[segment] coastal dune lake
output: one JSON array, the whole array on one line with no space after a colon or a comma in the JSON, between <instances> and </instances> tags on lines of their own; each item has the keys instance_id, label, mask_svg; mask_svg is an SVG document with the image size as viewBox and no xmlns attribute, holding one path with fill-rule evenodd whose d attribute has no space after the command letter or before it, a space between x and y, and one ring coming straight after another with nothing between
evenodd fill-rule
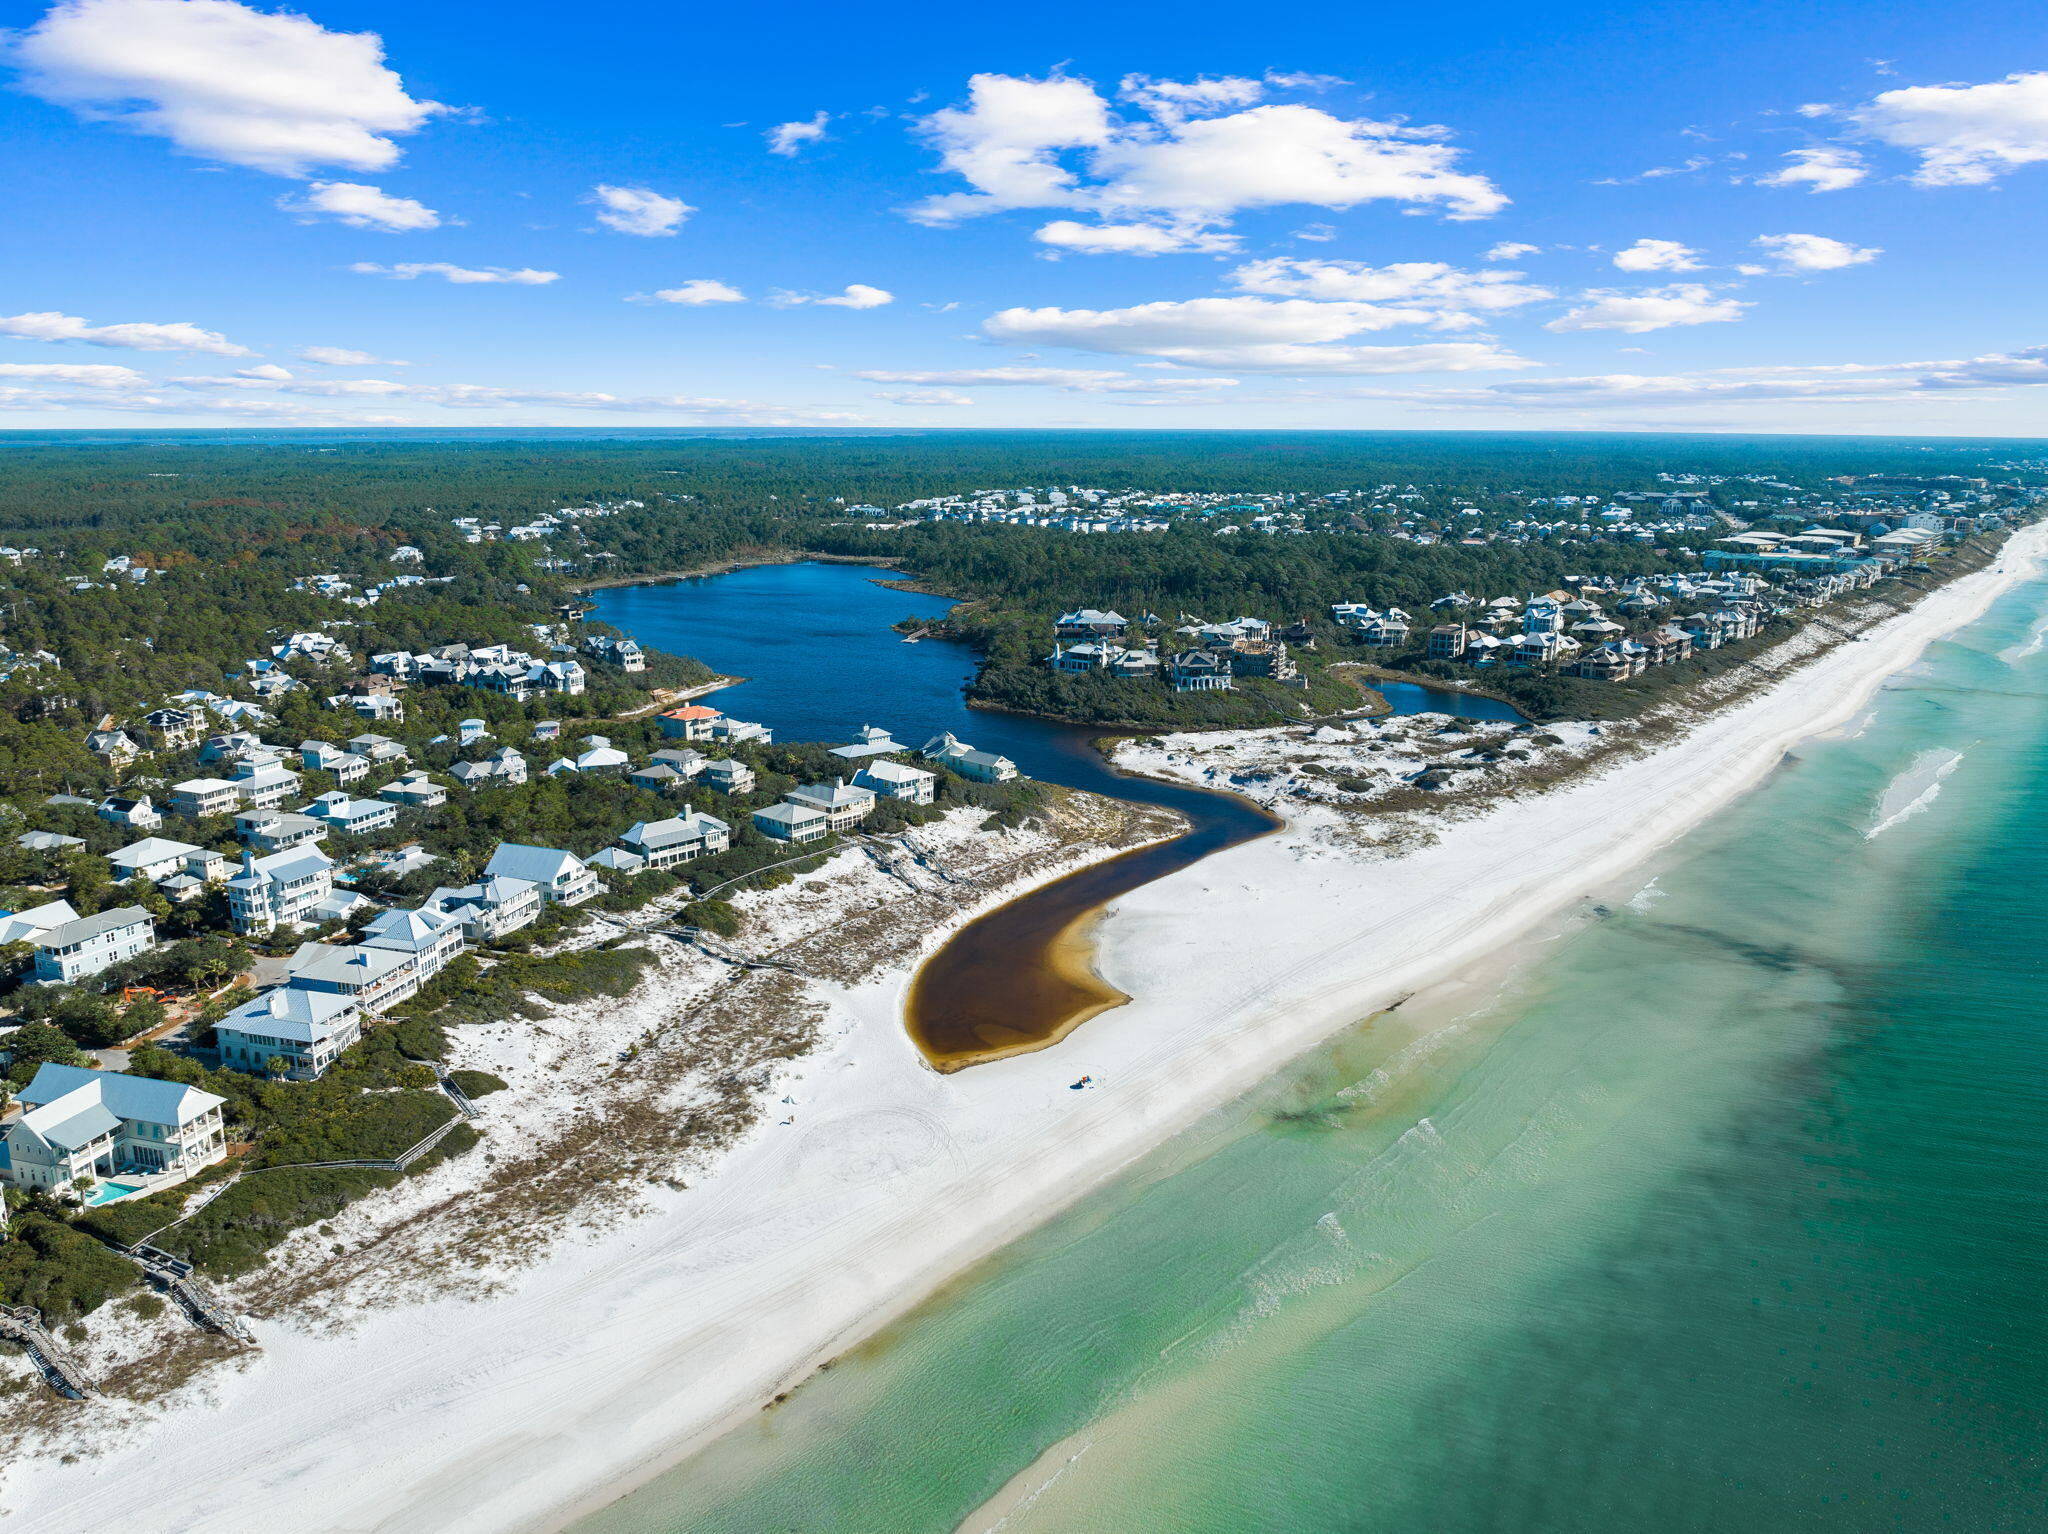
<instances>
[{"instance_id":1,"label":"coastal dune lake","mask_svg":"<svg viewBox=\"0 0 2048 1534\"><path fill-rule=\"evenodd\" d=\"M2048 1525L2048 1037L2041 935L2048 866L2048 588L2019 588L1885 689L1859 728L1801 747L1773 779L1558 930L1518 967L1362 1023L960 1280L755 1420L578 1527L579 1534L935 1534L960 1529L1026 1534L1496 1534L1690 1534L2038 1529ZM659 624L661 589L605 593L604 615L651 642L749 670ZM954 675L876 721L908 732L940 716L967 658L923 644L900 647L906 671L946 656ZM1025 762L1027 722L977 715L947 727ZM725 700L798 736L745 688ZM887 619L933 606L883 591ZM840 581L798 569L722 579Z\"/></svg>"},{"instance_id":2,"label":"coastal dune lake","mask_svg":"<svg viewBox=\"0 0 2048 1534\"><path fill-rule=\"evenodd\" d=\"M1104 731L966 707L963 691L976 666L971 652L941 640L907 643L889 628L898 618L937 618L954 604L944 599L895 591L877 583L897 573L874 567L810 562L761 566L659 585L610 588L595 593L599 617L662 649L693 656L748 684L716 695L718 706L774 727L780 740L844 741L860 724L879 724L911 746L948 730L969 743L1010 757L1028 777L1175 810L1190 823L1186 834L1074 872L978 918L941 948L921 970L909 999L906 1026L929 1062L945 1071L1048 1045L1126 997L1095 974L1087 928L1102 907L1122 894L1277 827L1280 822L1245 800L1114 772L1090 743ZM1396 712L1447 711L1478 717L1517 717L1505 703L1407 684L1390 684L1385 691Z\"/></svg>"}]
</instances>

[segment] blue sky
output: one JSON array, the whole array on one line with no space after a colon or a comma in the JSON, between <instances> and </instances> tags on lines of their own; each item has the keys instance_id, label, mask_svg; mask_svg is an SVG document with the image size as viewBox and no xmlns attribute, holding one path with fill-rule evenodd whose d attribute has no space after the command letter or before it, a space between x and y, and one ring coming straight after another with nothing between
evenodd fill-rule
<instances>
[{"instance_id":1,"label":"blue sky","mask_svg":"<svg viewBox=\"0 0 2048 1534\"><path fill-rule=\"evenodd\" d=\"M928 5L747 8L306 2L301 12L216 0L77 0L2 7L0 217L0 427L248 424L1510 427L2048 435L2039 247L2048 231L2048 46L2037 5L1403 6L1046 5L985 15Z\"/></svg>"}]
</instances>

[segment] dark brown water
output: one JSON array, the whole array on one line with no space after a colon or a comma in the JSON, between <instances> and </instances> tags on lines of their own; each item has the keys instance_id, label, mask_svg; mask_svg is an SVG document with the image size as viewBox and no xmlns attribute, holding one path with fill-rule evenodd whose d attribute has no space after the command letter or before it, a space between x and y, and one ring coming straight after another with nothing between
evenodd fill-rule
<instances>
[{"instance_id":1,"label":"dark brown water","mask_svg":"<svg viewBox=\"0 0 2048 1534\"><path fill-rule=\"evenodd\" d=\"M1095 973L1089 928L1106 905L1123 894L1193 864L1207 855L1277 830L1282 822L1246 800L1106 773L1115 798L1172 806L1191 822L1184 833L1076 871L987 913L969 924L927 961L915 979L906 1006L906 1028L933 1067L946 1072L1053 1045L1087 1020L1130 999Z\"/></svg>"},{"instance_id":2,"label":"dark brown water","mask_svg":"<svg viewBox=\"0 0 2048 1534\"><path fill-rule=\"evenodd\" d=\"M1235 796L1116 773L1093 745L1099 731L1029 717L968 709L963 693L977 662L965 647L931 640L907 645L889 626L899 618L936 618L954 605L946 599L891 590L878 583L901 573L877 567L807 563L765 566L663 584L605 589L594 594L598 615L648 644L691 656L748 682L718 695L719 707L772 726L781 740L846 741L860 724L883 725L904 742L921 742L943 731L1014 760L1027 777L1177 812L1189 825L1181 836L1083 869L1010 902L969 924L929 960L913 985L905 1026L928 1060L943 1071L1054 1044L1081 1023L1128 999L1094 973L1089 928L1107 902L1214 853L1275 830L1275 819ZM1378 686L1397 715L1430 711L1488 718L1518 718L1505 703L1408 684Z\"/></svg>"}]
</instances>

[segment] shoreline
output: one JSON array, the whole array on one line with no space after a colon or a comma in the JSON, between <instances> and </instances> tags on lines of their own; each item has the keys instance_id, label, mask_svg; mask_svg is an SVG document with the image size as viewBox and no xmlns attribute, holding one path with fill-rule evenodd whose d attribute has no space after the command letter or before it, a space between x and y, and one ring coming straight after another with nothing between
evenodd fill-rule
<instances>
[{"instance_id":1,"label":"shoreline","mask_svg":"<svg viewBox=\"0 0 2048 1534\"><path fill-rule=\"evenodd\" d=\"M23 1528L96 1530L112 1519L198 1530L239 1530L251 1516L193 1450L233 1439L265 1472L263 1521L302 1529L556 1530L644 1484L981 1260L1334 1033L1458 971L1639 865L1756 784L1798 743L1852 719L1884 682L2034 572L2048 535L2040 523L2016 533L1989 568L1958 579L1658 749L1547 793L1443 824L1435 844L1382 862L1342 857L1318 840L1312 815L1122 896L1096 928L1100 975L1135 1001L1051 1050L940 1077L926 1068L898 1022L908 979L947 933L928 933L915 959L860 984L818 991L843 1027L803 1061L798 1134L756 1133L690 1192L656 1196L657 1212L554 1253L485 1304L448 1300L371 1313L342 1337L267 1327L268 1356L78 1469L35 1472L15 1510ZM1100 1091L1067 1092L1080 1074L1096 1075Z\"/></svg>"},{"instance_id":2,"label":"shoreline","mask_svg":"<svg viewBox=\"0 0 2048 1534\"><path fill-rule=\"evenodd\" d=\"M737 556L685 570L609 577L566 583L563 589L582 595L594 591L644 585L658 585L730 573L743 569L764 566L813 562L861 565L893 570L894 565L870 557L791 550L748 556Z\"/></svg>"}]
</instances>

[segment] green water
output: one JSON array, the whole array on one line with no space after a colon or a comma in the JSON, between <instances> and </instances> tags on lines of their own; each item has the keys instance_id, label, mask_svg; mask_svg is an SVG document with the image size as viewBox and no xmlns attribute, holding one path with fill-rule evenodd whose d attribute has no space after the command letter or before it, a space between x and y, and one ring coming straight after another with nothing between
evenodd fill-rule
<instances>
[{"instance_id":1,"label":"green water","mask_svg":"<svg viewBox=\"0 0 2048 1534\"><path fill-rule=\"evenodd\" d=\"M1008 1534L1627 1531L2005 1530L2048 1526L2048 658L2043 586L2033 585L1895 682L1857 736L1808 744L1774 779L1620 891L1610 917L1586 916L1505 986L1476 987L1463 1004L1371 1020L967 1278L757 1421L581 1527L578 1534L906 1534L999 1526Z\"/></svg>"}]
</instances>

